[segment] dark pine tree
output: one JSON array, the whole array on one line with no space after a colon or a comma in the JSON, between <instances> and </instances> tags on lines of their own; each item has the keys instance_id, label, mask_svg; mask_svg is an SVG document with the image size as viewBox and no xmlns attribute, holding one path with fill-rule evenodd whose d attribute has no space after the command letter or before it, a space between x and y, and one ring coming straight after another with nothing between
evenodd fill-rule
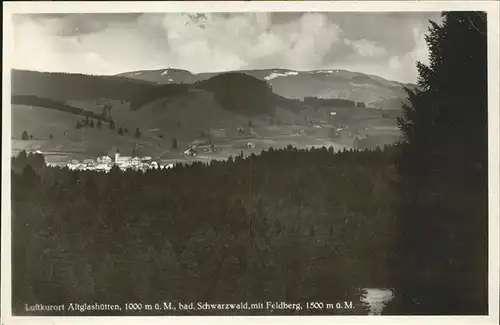
<instances>
[{"instance_id":1,"label":"dark pine tree","mask_svg":"<svg viewBox=\"0 0 500 325\"><path fill-rule=\"evenodd\" d=\"M139 128L136 128L135 135L133 135L137 138L140 138L141 137L141 133Z\"/></svg>"},{"instance_id":2,"label":"dark pine tree","mask_svg":"<svg viewBox=\"0 0 500 325\"><path fill-rule=\"evenodd\" d=\"M27 140L29 139L29 135L26 130L24 132L23 130L22 136L22 140Z\"/></svg>"},{"instance_id":3,"label":"dark pine tree","mask_svg":"<svg viewBox=\"0 0 500 325\"><path fill-rule=\"evenodd\" d=\"M123 128L121 127L118 128L118 133L119 135L123 135L124 133Z\"/></svg>"},{"instance_id":4,"label":"dark pine tree","mask_svg":"<svg viewBox=\"0 0 500 325\"><path fill-rule=\"evenodd\" d=\"M447 12L442 15L442 24L432 22L426 40L430 50L430 64L417 63L419 74L418 89L413 91L407 89L410 105L404 106L404 117L399 120L399 126L405 139L399 165L401 202L399 217L396 256L393 278L397 291L393 307L396 313L427 314L488 314L487 280L488 209L487 180L487 41L486 14L481 12Z\"/></svg>"}]
</instances>

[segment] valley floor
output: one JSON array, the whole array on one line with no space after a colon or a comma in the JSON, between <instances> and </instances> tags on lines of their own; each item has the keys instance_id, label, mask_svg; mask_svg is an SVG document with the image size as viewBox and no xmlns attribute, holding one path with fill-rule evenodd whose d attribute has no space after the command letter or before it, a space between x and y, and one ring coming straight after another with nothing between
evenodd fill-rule
<instances>
[{"instance_id":1,"label":"valley floor","mask_svg":"<svg viewBox=\"0 0 500 325\"><path fill-rule=\"evenodd\" d=\"M246 156L259 153L263 150L284 148L290 145L299 149L303 149L327 147L333 147L335 151L340 150L353 148L350 146L344 145L325 139L304 135L291 134L293 135L283 135L260 137L250 137L242 139L226 139L220 142L215 145L215 152L206 152L210 146L206 145L197 146L197 156L192 156L184 155L182 150L173 150L165 147L163 152L160 151L156 153L160 160L165 164L176 163L188 163L196 161L207 162L213 160L227 160L230 156L234 157L242 153ZM12 155L15 156L21 151L33 152L40 150L45 157L47 163L54 165L65 165L71 160L95 159L96 157L82 150L74 150L51 148L45 150L46 141L33 141L12 140ZM249 143L254 144L254 148L247 147Z\"/></svg>"}]
</instances>

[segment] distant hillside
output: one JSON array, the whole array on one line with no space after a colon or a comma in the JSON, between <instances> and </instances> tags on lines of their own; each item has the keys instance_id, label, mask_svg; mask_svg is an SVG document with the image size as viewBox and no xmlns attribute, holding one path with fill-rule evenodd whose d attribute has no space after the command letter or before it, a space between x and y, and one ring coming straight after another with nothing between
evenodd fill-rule
<instances>
[{"instance_id":1,"label":"distant hillside","mask_svg":"<svg viewBox=\"0 0 500 325\"><path fill-rule=\"evenodd\" d=\"M179 83L194 83L198 81L207 79L219 73L194 74L186 70L178 69L161 69L159 70L147 70L135 71L123 73L116 75L119 77L124 77L139 80L162 84Z\"/></svg>"},{"instance_id":2,"label":"distant hillside","mask_svg":"<svg viewBox=\"0 0 500 325\"><path fill-rule=\"evenodd\" d=\"M337 69L330 70L299 71L284 69L263 69L261 70L249 70L233 71L233 73L243 73L268 82L275 93L281 96L293 99L301 99L305 97L338 98L359 102L364 102L367 106L390 109L399 108L397 104L406 97L403 86L413 88L417 85L394 82L377 76ZM180 83L194 83L202 81L224 73L206 73L194 74L186 70L174 69L162 69L158 70L138 71L123 73L118 76L163 84Z\"/></svg>"},{"instance_id":3,"label":"distant hillside","mask_svg":"<svg viewBox=\"0 0 500 325\"><path fill-rule=\"evenodd\" d=\"M35 107L40 107L52 109L57 110L64 112L105 121L109 120L100 114L97 114L91 111L88 111L81 108L72 106L55 100L35 96L27 95L11 95L11 105L25 105Z\"/></svg>"},{"instance_id":4,"label":"distant hillside","mask_svg":"<svg viewBox=\"0 0 500 325\"><path fill-rule=\"evenodd\" d=\"M208 90L213 93L216 101L225 109L249 115L265 114L274 115L275 104L272 90L270 86L264 81L242 73L224 73L196 83L197 88Z\"/></svg>"},{"instance_id":5,"label":"distant hillside","mask_svg":"<svg viewBox=\"0 0 500 325\"><path fill-rule=\"evenodd\" d=\"M17 95L29 95L61 101L72 100L84 100L104 98L113 99L127 99L132 95L151 87L152 83L139 80L130 79L113 76L97 76L78 74L56 73L42 72L19 70L12 70L11 75L11 84L12 94Z\"/></svg>"},{"instance_id":6,"label":"distant hillside","mask_svg":"<svg viewBox=\"0 0 500 325\"><path fill-rule=\"evenodd\" d=\"M137 153L143 155L150 155L162 153L169 146L171 139L158 139L142 128L146 125L140 122L134 123L122 118L118 121L116 129L111 129L108 123L102 123L101 128L96 124L93 128L89 127L76 128L77 123L83 119L79 116L74 114L52 109L23 105L12 105L12 148L14 153L23 150L31 151L40 150L46 155L50 161L68 161L70 156L78 159L91 158L105 154L112 148L119 148L123 154L131 155L134 147L138 146ZM120 125L128 126L130 134L120 135L117 131ZM27 141L20 139L24 130L34 137ZM139 138L134 137L135 127L139 127L143 135Z\"/></svg>"},{"instance_id":7,"label":"distant hillside","mask_svg":"<svg viewBox=\"0 0 500 325\"><path fill-rule=\"evenodd\" d=\"M61 101L109 99L130 101L133 108L138 108L152 99L161 98L164 94L170 96L178 91L185 91L188 84L218 92L218 100L226 101L223 106L234 109L235 100L229 97L235 98L237 93L243 99L248 93L243 88L259 84L255 79L265 82L271 87L273 92L279 96L291 99L302 99L309 97L342 99L357 102L363 102L366 106L385 109L399 109L406 96L403 86L415 88L412 84L405 85L374 76L341 70L295 71L283 69L249 70L226 73L209 73L193 74L186 70L174 69L157 70L122 73L117 76L95 76L76 74L52 73L17 70L12 70L12 93L16 95L29 95ZM242 78L242 75L248 75L253 77L253 83L233 84L228 76ZM233 89L226 91L214 83L225 83L227 79L227 89ZM158 87L158 84L165 85L187 84L184 86ZM225 80L213 78L226 74ZM248 96L249 100L254 103L254 99Z\"/></svg>"},{"instance_id":8,"label":"distant hillside","mask_svg":"<svg viewBox=\"0 0 500 325\"><path fill-rule=\"evenodd\" d=\"M330 98L305 97L303 100L304 103L314 106L319 107L328 106L333 108L342 107L354 107L358 106L361 107L365 107L365 104L362 102L357 102L359 103L349 100L346 99Z\"/></svg>"},{"instance_id":9,"label":"distant hillside","mask_svg":"<svg viewBox=\"0 0 500 325\"><path fill-rule=\"evenodd\" d=\"M362 140L368 136L397 134L396 115L400 110L382 111L366 105L364 101L336 97L306 96L287 97L276 90L276 80L298 77L308 81L297 72L289 71L263 70L196 75L177 70L168 70L172 80L175 73L186 79L192 75L194 83L161 83L131 79L135 74L109 77L13 70L12 77L13 123L16 137L20 137L25 131L34 137L29 141L15 140L15 148L39 149L65 158L74 155L94 155L114 147L130 155L137 144L136 154L155 156L170 159L183 158L183 150L193 143L216 143L221 149L219 157L233 155L247 148L247 141L253 142L258 149L285 146L291 143L301 147L323 145L352 146L355 136ZM386 91L397 89L393 83L373 77L353 78L357 83L364 83L363 90L371 83ZM97 119L101 116L112 117L112 123L100 123L94 128L82 123L80 115ZM343 79L357 77L356 73L339 71L337 78ZM155 75L166 76L161 73L144 71L136 76L147 75L151 80ZM374 143L393 141L387 137L374 139Z\"/></svg>"},{"instance_id":10,"label":"distant hillside","mask_svg":"<svg viewBox=\"0 0 500 325\"><path fill-rule=\"evenodd\" d=\"M131 79L135 73L130 75L114 76L95 76L79 74L53 73L19 70L12 70L12 92L17 104L22 104L47 107L51 108L69 103L80 102L86 108L92 111L99 111L103 103L107 101L126 101L131 109L138 109L145 105L163 98L171 98L185 94L192 89L202 89L213 93L223 108L246 114L273 114L273 108L279 101L279 105L286 108L287 100L274 95L265 81L242 73L228 73L212 75L204 74L207 78L191 83L180 83L160 84L142 80ZM182 70L169 70L169 72L178 76L182 79L191 74ZM154 75L165 76L160 73L145 71L141 75ZM52 102L40 105L35 98L41 98L46 102L51 99ZM298 103L289 103L293 108ZM117 107L115 102L112 107Z\"/></svg>"},{"instance_id":11,"label":"distant hillside","mask_svg":"<svg viewBox=\"0 0 500 325\"><path fill-rule=\"evenodd\" d=\"M403 104L404 101L405 103L405 99L401 98L391 98L389 99L385 99L373 102L372 101L372 106L375 107L380 108L382 107L388 109L401 109Z\"/></svg>"},{"instance_id":12,"label":"distant hillside","mask_svg":"<svg viewBox=\"0 0 500 325\"><path fill-rule=\"evenodd\" d=\"M131 109L136 110L147 104L163 98L171 98L185 94L187 94L190 88L188 84L164 84L162 85L153 85L131 95L129 99Z\"/></svg>"}]
</instances>

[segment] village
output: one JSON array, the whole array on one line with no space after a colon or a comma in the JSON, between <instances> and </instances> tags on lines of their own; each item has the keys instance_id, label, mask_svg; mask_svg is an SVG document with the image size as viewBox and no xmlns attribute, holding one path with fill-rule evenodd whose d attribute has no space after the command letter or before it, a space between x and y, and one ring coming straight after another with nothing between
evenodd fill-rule
<instances>
[{"instance_id":1,"label":"village","mask_svg":"<svg viewBox=\"0 0 500 325\"><path fill-rule=\"evenodd\" d=\"M72 160L65 166L72 170L91 170L103 172L110 172L114 165L123 171L128 170L145 171L149 169L169 169L173 168L173 164L164 165L150 157L141 157L121 156L118 152L115 153L113 158L106 156L102 156L95 159L85 159L82 161Z\"/></svg>"},{"instance_id":2,"label":"village","mask_svg":"<svg viewBox=\"0 0 500 325\"><path fill-rule=\"evenodd\" d=\"M46 166L61 167L66 167L71 170L86 171L95 171L109 173L114 166L118 167L122 171L130 170L137 171L146 171L151 169L162 170L172 169L176 159L169 159L168 163L158 157L154 158L147 156L141 156L135 155L135 149L133 156L121 156L118 150L114 152L112 150L106 154L98 157L94 159L88 158L80 160L76 159L71 159L67 162L55 161L46 162ZM212 144L206 148L201 148L191 143L186 150L182 151L182 156L194 158L198 156L199 149L202 153L207 154L220 152L221 148L216 149L214 145ZM255 143L248 142L243 146L250 149L255 148ZM43 155L49 152L42 153L39 149L32 153Z\"/></svg>"}]
</instances>

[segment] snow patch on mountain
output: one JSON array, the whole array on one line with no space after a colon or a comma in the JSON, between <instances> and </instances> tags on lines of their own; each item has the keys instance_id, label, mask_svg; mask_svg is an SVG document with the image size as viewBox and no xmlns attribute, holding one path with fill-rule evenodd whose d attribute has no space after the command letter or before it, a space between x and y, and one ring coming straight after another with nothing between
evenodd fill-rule
<instances>
[{"instance_id":1,"label":"snow patch on mountain","mask_svg":"<svg viewBox=\"0 0 500 325\"><path fill-rule=\"evenodd\" d=\"M271 80L279 77L283 77L295 75L298 75L298 72L296 71L288 71L286 72L274 72L272 73L268 76L263 79L267 80Z\"/></svg>"},{"instance_id":2,"label":"snow patch on mountain","mask_svg":"<svg viewBox=\"0 0 500 325\"><path fill-rule=\"evenodd\" d=\"M313 72L317 74L320 73L329 73L329 74L338 72L340 70L320 70Z\"/></svg>"}]
</instances>

